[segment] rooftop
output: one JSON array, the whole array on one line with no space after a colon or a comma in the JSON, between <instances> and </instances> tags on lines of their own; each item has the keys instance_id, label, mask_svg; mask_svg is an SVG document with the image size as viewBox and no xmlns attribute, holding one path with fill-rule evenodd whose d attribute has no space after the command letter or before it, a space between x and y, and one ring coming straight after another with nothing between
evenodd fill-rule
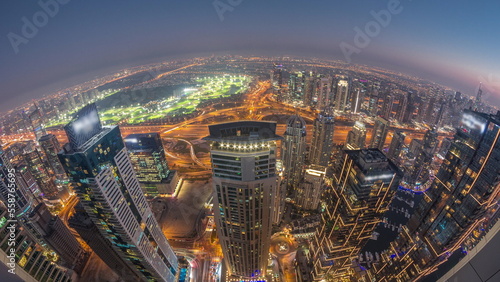
<instances>
[{"instance_id":1,"label":"rooftop","mask_svg":"<svg viewBox=\"0 0 500 282\"><path fill-rule=\"evenodd\" d=\"M231 122L212 125L209 126L209 131L210 135L203 138L203 140L214 141L232 140L237 141L258 141L279 140L283 138L276 134L276 122L252 121L239 121L237 122Z\"/></svg>"}]
</instances>

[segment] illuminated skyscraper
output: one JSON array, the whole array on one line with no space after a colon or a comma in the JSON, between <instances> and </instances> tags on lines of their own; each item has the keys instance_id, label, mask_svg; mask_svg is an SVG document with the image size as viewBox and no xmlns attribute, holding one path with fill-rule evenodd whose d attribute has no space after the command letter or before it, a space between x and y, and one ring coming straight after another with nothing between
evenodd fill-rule
<instances>
[{"instance_id":1,"label":"illuminated skyscraper","mask_svg":"<svg viewBox=\"0 0 500 282\"><path fill-rule=\"evenodd\" d=\"M358 86L353 92L351 99L351 109L350 107L351 113L356 113L360 112L362 104L363 104L364 100L364 90L361 90Z\"/></svg>"},{"instance_id":2,"label":"illuminated skyscraper","mask_svg":"<svg viewBox=\"0 0 500 282\"><path fill-rule=\"evenodd\" d=\"M451 254L463 246L473 247L484 234L481 227L482 223L488 221L487 213L493 211L500 198L500 188L498 184L500 152L500 114L491 115L465 110L451 146L434 181L401 234L398 240L392 243L391 250L397 250L398 253L388 252L382 257L382 262L376 265L370 272L376 280L384 278L388 281L408 281L412 279L417 280L435 271L437 266L445 262Z\"/></svg>"},{"instance_id":3,"label":"illuminated skyscraper","mask_svg":"<svg viewBox=\"0 0 500 282\"><path fill-rule=\"evenodd\" d=\"M389 94L384 99L384 104L382 105L381 116L386 119L387 119L391 118L392 114L392 109L394 102L394 96Z\"/></svg>"},{"instance_id":4,"label":"illuminated skyscraper","mask_svg":"<svg viewBox=\"0 0 500 282\"><path fill-rule=\"evenodd\" d=\"M389 121L381 117L377 117L375 121L369 148L377 148L382 151L384 147L389 128Z\"/></svg>"},{"instance_id":5,"label":"illuminated skyscraper","mask_svg":"<svg viewBox=\"0 0 500 282\"><path fill-rule=\"evenodd\" d=\"M45 131L44 124L42 114L40 110L36 104L35 105L35 110L29 114L29 120L33 131L35 135L35 139L38 141L40 137L41 137L47 134L46 129Z\"/></svg>"},{"instance_id":6,"label":"illuminated skyscraper","mask_svg":"<svg viewBox=\"0 0 500 282\"><path fill-rule=\"evenodd\" d=\"M367 149L363 150L346 150L340 155L334 167L332 187L328 187L322 198L326 204L322 219L322 224L317 230L311 246L310 260L312 261L312 276L314 280L329 279L326 281L340 281L344 278L350 277L353 273L353 262L357 257L361 249L367 242L376 226L382 219L383 214L388 210L389 204L397 189L399 181L402 175L398 168L377 149Z\"/></svg>"},{"instance_id":7,"label":"illuminated skyscraper","mask_svg":"<svg viewBox=\"0 0 500 282\"><path fill-rule=\"evenodd\" d=\"M10 214L6 206L0 202L0 254L3 258L1 263L8 264L10 259L5 256L14 254L15 267L14 274L8 273L3 274L4 281L18 281L22 279L22 281L59 281L64 282L77 281L78 277L74 271L65 267L60 266L58 263L54 262L54 256L40 245L33 235L27 228L22 228L18 224L13 233L8 227L13 223L7 223L7 219L10 219ZM8 243L10 242L16 242L14 246ZM20 279L15 279L17 275ZM0 181L0 187L3 182Z\"/></svg>"},{"instance_id":8,"label":"illuminated skyscraper","mask_svg":"<svg viewBox=\"0 0 500 282\"><path fill-rule=\"evenodd\" d=\"M74 270L78 273L81 274L87 262L89 255L83 248L62 220L57 216L53 216L49 211L47 207L44 203L39 203L34 209L29 216L32 225L43 238L43 240L62 258L62 264L67 267Z\"/></svg>"},{"instance_id":9,"label":"illuminated skyscraper","mask_svg":"<svg viewBox=\"0 0 500 282\"><path fill-rule=\"evenodd\" d=\"M0 150L0 198L4 203L7 203L7 207L10 209L14 208L14 213L8 211L18 217L27 213L31 211L33 202L33 198L31 193L29 193L28 188L23 181L15 176L16 172L14 167L11 163L10 160L1 147ZM16 201L11 200L11 204L12 206L8 205L10 197Z\"/></svg>"},{"instance_id":10,"label":"illuminated skyscraper","mask_svg":"<svg viewBox=\"0 0 500 282\"><path fill-rule=\"evenodd\" d=\"M324 177L326 172L326 168L321 166L314 165L310 165L305 169L304 178L302 182L298 186L296 189L295 201L297 206L302 209L307 210L317 210L323 190L324 182Z\"/></svg>"},{"instance_id":11,"label":"illuminated skyscraper","mask_svg":"<svg viewBox=\"0 0 500 282\"><path fill-rule=\"evenodd\" d=\"M298 184L302 177L305 162L306 146L306 124L303 118L297 115L294 115L289 118L287 122L287 126L282 147L282 156L284 171L283 175L284 179L281 185L285 185L285 187L294 186Z\"/></svg>"},{"instance_id":12,"label":"illuminated skyscraper","mask_svg":"<svg viewBox=\"0 0 500 282\"><path fill-rule=\"evenodd\" d=\"M336 86L335 99L335 103L334 107L336 111L344 112L349 98L349 82L346 80L339 80Z\"/></svg>"},{"instance_id":13,"label":"illuminated skyscraper","mask_svg":"<svg viewBox=\"0 0 500 282\"><path fill-rule=\"evenodd\" d=\"M395 131L392 138L387 155L388 158L395 162L397 161L403 147L406 136L406 134L402 131Z\"/></svg>"},{"instance_id":14,"label":"illuminated skyscraper","mask_svg":"<svg viewBox=\"0 0 500 282\"><path fill-rule=\"evenodd\" d=\"M333 146L334 116L330 114L323 112L318 115L314 122L312 141L309 156L309 163L327 167L328 166Z\"/></svg>"},{"instance_id":15,"label":"illuminated skyscraper","mask_svg":"<svg viewBox=\"0 0 500 282\"><path fill-rule=\"evenodd\" d=\"M348 150L355 150L362 149L365 147L366 139L366 128L363 122L356 121L351 131L348 132L345 148Z\"/></svg>"},{"instance_id":16,"label":"illuminated skyscraper","mask_svg":"<svg viewBox=\"0 0 500 282\"><path fill-rule=\"evenodd\" d=\"M330 78L321 78L318 83L319 83L317 99L317 109L321 110L325 110L326 107L330 106L331 100L330 102L330 98L332 91L332 81L333 81L332 77L328 77Z\"/></svg>"},{"instance_id":17,"label":"illuminated skyscraper","mask_svg":"<svg viewBox=\"0 0 500 282\"><path fill-rule=\"evenodd\" d=\"M43 196L49 199L57 199L58 197L59 191L55 183L55 177L51 173L50 169L43 160L42 155L38 148L35 147L33 143L26 145L24 149L23 159L31 173L35 179L43 193Z\"/></svg>"},{"instance_id":18,"label":"illuminated skyscraper","mask_svg":"<svg viewBox=\"0 0 500 282\"><path fill-rule=\"evenodd\" d=\"M177 259L162 232L144 196L117 126L107 127L102 127L95 104L90 104L79 111L71 122L65 126L69 141L58 155L65 169L85 211L96 226L101 236L107 239L116 255L132 269L141 280L173 281L177 271Z\"/></svg>"},{"instance_id":19,"label":"illuminated skyscraper","mask_svg":"<svg viewBox=\"0 0 500 282\"><path fill-rule=\"evenodd\" d=\"M51 134L47 134L38 139L41 148L42 148L47 158L48 162L56 176L60 180L67 179L67 176L61 164L57 154L61 151L60 145L55 135Z\"/></svg>"},{"instance_id":20,"label":"illuminated skyscraper","mask_svg":"<svg viewBox=\"0 0 500 282\"><path fill-rule=\"evenodd\" d=\"M217 231L224 256L224 262L229 275L236 281L243 279L256 279L264 276L269 256L269 250L272 220L275 207L276 184L277 180L275 164L276 164L276 141L283 139L276 135L276 124L271 122L240 121L242 122L232 122L208 126L210 135L202 139L211 141L211 154L214 190L215 190L214 205Z\"/></svg>"},{"instance_id":21,"label":"illuminated skyscraper","mask_svg":"<svg viewBox=\"0 0 500 282\"><path fill-rule=\"evenodd\" d=\"M279 89L280 89L283 84L283 65L279 64L274 64L274 66L273 70L271 74L271 82L274 88Z\"/></svg>"},{"instance_id":22,"label":"illuminated skyscraper","mask_svg":"<svg viewBox=\"0 0 500 282\"><path fill-rule=\"evenodd\" d=\"M164 150L159 133L146 133L144 134L132 134L127 136L124 140L132 162L134 169L137 173L137 177L145 194L155 196L159 194L165 194L174 192L169 189L168 178L171 171L169 170Z\"/></svg>"},{"instance_id":23,"label":"illuminated skyscraper","mask_svg":"<svg viewBox=\"0 0 500 282\"><path fill-rule=\"evenodd\" d=\"M316 87L316 78L312 76L309 76L305 78L304 93L303 98L303 102L306 107L308 106L312 106L313 97L315 93Z\"/></svg>"}]
</instances>

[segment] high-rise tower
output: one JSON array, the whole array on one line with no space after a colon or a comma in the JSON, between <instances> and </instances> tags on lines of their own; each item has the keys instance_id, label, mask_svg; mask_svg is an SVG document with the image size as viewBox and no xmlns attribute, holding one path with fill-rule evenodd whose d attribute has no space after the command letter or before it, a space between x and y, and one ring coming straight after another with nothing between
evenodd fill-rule
<instances>
[{"instance_id":1,"label":"high-rise tower","mask_svg":"<svg viewBox=\"0 0 500 282\"><path fill-rule=\"evenodd\" d=\"M387 155L388 158L395 162L398 158L402 150L406 136L406 134L402 131L395 131L392 138Z\"/></svg>"},{"instance_id":2,"label":"high-rise tower","mask_svg":"<svg viewBox=\"0 0 500 282\"><path fill-rule=\"evenodd\" d=\"M339 80L336 86L335 99L335 110L342 112L344 112L349 98L349 82L346 80Z\"/></svg>"},{"instance_id":3,"label":"high-rise tower","mask_svg":"<svg viewBox=\"0 0 500 282\"><path fill-rule=\"evenodd\" d=\"M377 148L382 151L384 147L389 128L389 121L381 117L377 117L374 126L370 143L370 148Z\"/></svg>"},{"instance_id":4,"label":"high-rise tower","mask_svg":"<svg viewBox=\"0 0 500 282\"><path fill-rule=\"evenodd\" d=\"M366 128L363 122L356 121L351 131L348 132L345 148L349 150L353 150L362 149L365 147L366 139Z\"/></svg>"},{"instance_id":5,"label":"high-rise tower","mask_svg":"<svg viewBox=\"0 0 500 282\"><path fill-rule=\"evenodd\" d=\"M174 281L177 269L177 259L162 232L143 194L118 127L102 127L95 104L89 104L80 110L75 117L65 128L69 141L58 155L65 169L85 211L96 226L101 236L107 239L116 255L142 280ZM114 262L105 262L109 264Z\"/></svg>"},{"instance_id":6,"label":"high-rise tower","mask_svg":"<svg viewBox=\"0 0 500 282\"><path fill-rule=\"evenodd\" d=\"M440 169L436 175L435 179L397 240L391 244L391 250L397 250L396 254L388 251L382 258L382 262L375 265L371 272L376 275L372 278L378 280L383 277L388 281L415 281L436 270L437 266L445 262L453 252L459 249L465 244L472 246L484 235L482 224L488 221L487 213L494 210L500 198L500 185L498 185L500 170L498 163L500 159L500 115L491 115L465 110L453 141Z\"/></svg>"},{"instance_id":7,"label":"high-rise tower","mask_svg":"<svg viewBox=\"0 0 500 282\"><path fill-rule=\"evenodd\" d=\"M303 118L298 115L294 115L289 118L287 122L287 127L284 135L284 139L282 147L282 156L284 171L284 179L281 184L286 186L285 187L297 185L302 177L306 151L306 124Z\"/></svg>"},{"instance_id":8,"label":"high-rise tower","mask_svg":"<svg viewBox=\"0 0 500 282\"><path fill-rule=\"evenodd\" d=\"M60 145L55 135L51 134L42 136L39 140L40 146L43 150L47 158L47 160L57 178L59 180L68 178L61 164L57 154L61 151Z\"/></svg>"},{"instance_id":9,"label":"high-rise tower","mask_svg":"<svg viewBox=\"0 0 500 282\"><path fill-rule=\"evenodd\" d=\"M402 174L396 166L381 153L377 148L361 150L345 150L337 160L334 166L332 186L327 188L323 196L326 210L322 217L322 222L316 233L311 246L310 260L312 261L312 276L315 280L340 281L344 278L352 276L353 271L353 262L377 225L382 219L383 214L388 210L389 204L397 189ZM330 275L327 280L326 274Z\"/></svg>"},{"instance_id":10,"label":"high-rise tower","mask_svg":"<svg viewBox=\"0 0 500 282\"><path fill-rule=\"evenodd\" d=\"M132 162L134 169L137 173L137 177L145 195L156 196L159 194L167 194L172 192L167 182L170 172L159 133L145 133L143 134L132 134L127 136L124 140Z\"/></svg>"},{"instance_id":11,"label":"high-rise tower","mask_svg":"<svg viewBox=\"0 0 500 282\"><path fill-rule=\"evenodd\" d=\"M321 112L315 120L313 130L312 142L309 155L309 163L324 166L328 166L333 147L334 118L334 116L325 112Z\"/></svg>"},{"instance_id":12,"label":"high-rise tower","mask_svg":"<svg viewBox=\"0 0 500 282\"><path fill-rule=\"evenodd\" d=\"M211 155L214 187L215 193L214 202L215 216L218 236L222 247L226 267L230 276L236 279L260 278L264 276L269 254L272 218L275 207L275 200L277 178L275 165L276 161L276 141L283 139L276 135L276 124L269 122L243 121L239 122L232 122L208 126L210 135L202 139L211 141Z\"/></svg>"}]
</instances>

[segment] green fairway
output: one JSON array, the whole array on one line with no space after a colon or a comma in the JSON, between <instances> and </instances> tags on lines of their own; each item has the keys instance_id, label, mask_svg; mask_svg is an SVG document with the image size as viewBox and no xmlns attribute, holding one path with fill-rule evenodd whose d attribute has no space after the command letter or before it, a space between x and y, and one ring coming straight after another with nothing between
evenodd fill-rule
<instances>
[{"instance_id":1,"label":"green fairway","mask_svg":"<svg viewBox=\"0 0 500 282\"><path fill-rule=\"evenodd\" d=\"M169 116L176 116L189 114L194 112L200 103L209 100L220 98L226 98L244 92L251 80L251 77L240 75L225 75L221 76L197 78L195 81L197 87L183 89L181 97L171 97L166 99L155 101L146 105L133 105L99 109L101 121L106 125L113 124L124 121L131 124L136 124ZM48 127L66 124L70 120L72 115L76 110L63 114L55 120L50 121L46 126ZM106 97L112 95L119 91L106 95Z\"/></svg>"}]
</instances>

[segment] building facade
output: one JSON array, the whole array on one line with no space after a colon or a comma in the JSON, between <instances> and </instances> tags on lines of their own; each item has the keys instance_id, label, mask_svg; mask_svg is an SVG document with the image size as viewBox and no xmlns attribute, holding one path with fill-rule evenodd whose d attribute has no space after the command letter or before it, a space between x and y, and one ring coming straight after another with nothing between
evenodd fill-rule
<instances>
[{"instance_id":1,"label":"building facade","mask_svg":"<svg viewBox=\"0 0 500 282\"><path fill-rule=\"evenodd\" d=\"M282 161L284 173L283 174L283 180L281 185L285 185L285 188L289 187L293 187L297 185L303 176L303 171L305 163L306 151L306 124L303 118L295 114L288 119L282 147Z\"/></svg>"},{"instance_id":2,"label":"building facade","mask_svg":"<svg viewBox=\"0 0 500 282\"><path fill-rule=\"evenodd\" d=\"M168 181L170 172L167 162L164 149L161 140L159 133L146 133L144 134L132 134L127 136L124 140L132 162L135 171L144 193L148 196L156 196L159 194L170 194L174 192L169 189Z\"/></svg>"},{"instance_id":3,"label":"building facade","mask_svg":"<svg viewBox=\"0 0 500 282\"><path fill-rule=\"evenodd\" d=\"M402 175L401 171L377 149L367 149L363 150L344 150L334 166L332 186L327 188L323 196L325 207L321 226L318 228L311 246L309 257L311 264L311 276L314 281L319 281L325 279L329 281L341 281L345 278L353 277L355 263L360 251L370 237L377 224L381 222L383 214L387 211L392 198L396 191Z\"/></svg>"},{"instance_id":4,"label":"building facade","mask_svg":"<svg viewBox=\"0 0 500 282\"><path fill-rule=\"evenodd\" d=\"M435 271L439 265L444 264L452 253L464 246L470 246L467 242L477 242L485 234L483 225L489 221L488 213L494 211L494 207L500 199L500 167L497 163L500 159L500 114L491 115L465 110L463 114L454 139L437 174L430 188L426 191L422 200L398 239L391 244L391 250L399 250L395 253L387 252L382 258L382 262L374 266L368 274L370 279L375 279L379 281L415 281Z\"/></svg>"},{"instance_id":5,"label":"building facade","mask_svg":"<svg viewBox=\"0 0 500 282\"><path fill-rule=\"evenodd\" d=\"M325 112L321 112L318 116L314 121L313 129L313 133L311 146L309 154L309 163L324 166L328 166L330 159L333 146L334 120L334 116Z\"/></svg>"},{"instance_id":6,"label":"building facade","mask_svg":"<svg viewBox=\"0 0 500 282\"><path fill-rule=\"evenodd\" d=\"M177 271L177 258L163 234L144 196L123 141L118 126L102 127L95 104L90 104L80 110L72 121L65 128L70 142L65 145L59 155L62 164L65 169L85 211L97 227L101 235L107 239L112 246L112 250L143 280L173 281Z\"/></svg>"},{"instance_id":7,"label":"building facade","mask_svg":"<svg viewBox=\"0 0 500 282\"><path fill-rule=\"evenodd\" d=\"M389 128L389 121L381 117L377 117L375 121L369 148L377 148L381 151L383 150L387 136Z\"/></svg>"},{"instance_id":8,"label":"building facade","mask_svg":"<svg viewBox=\"0 0 500 282\"><path fill-rule=\"evenodd\" d=\"M224 261L229 276L236 281L243 279L255 279L264 277L268 261L272 219L276 208L276 185L277 181L276 168L276 142L283 138L276 135L276 124L271 122L240 121L213 125L209 126L210 135L203 139L211 142L211 154L214 190L215 190L214 204L217 232L224 256Z\"/></svg>"}]
</instances>

